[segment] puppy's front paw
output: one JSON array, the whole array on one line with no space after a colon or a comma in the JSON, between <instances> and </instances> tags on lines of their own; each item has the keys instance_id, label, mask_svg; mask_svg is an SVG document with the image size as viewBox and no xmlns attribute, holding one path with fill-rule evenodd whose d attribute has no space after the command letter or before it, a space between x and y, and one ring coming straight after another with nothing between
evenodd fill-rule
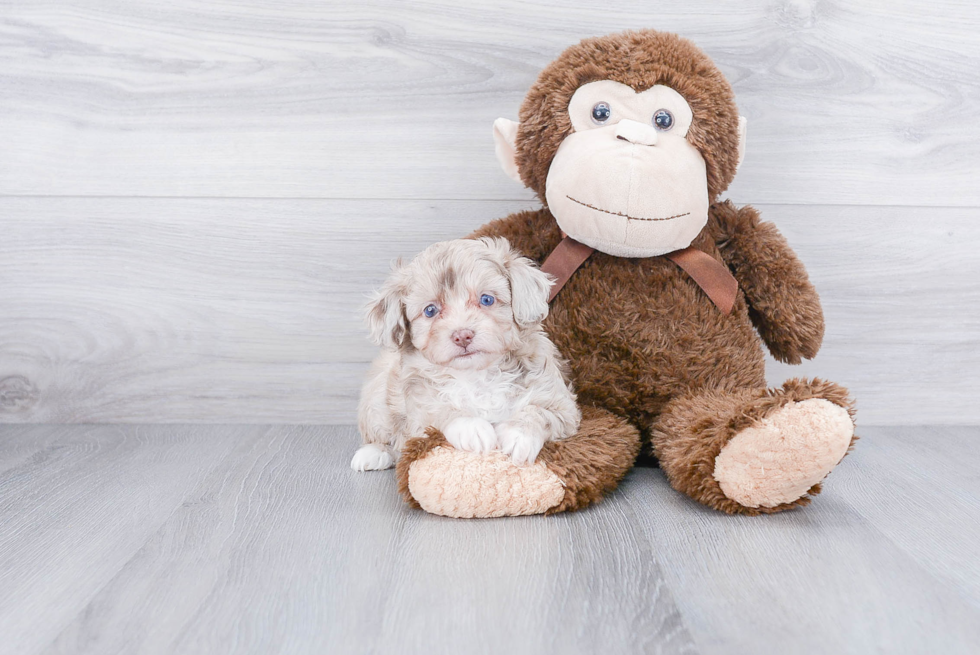
<instances>
[{"instance_id":1,"label":"puppy's front paw","mask_svg":"<svg viewBox=\"0 0 980 655\"><path fill-rule=\"evenodd\" d=\"M506 454L510 454L514 464L521 466L533 463L543 446L543 440L529 434L520 428L510 424L504 423L497 426L496 430L501 449Z\"/></svg>"},{"instance_id":2,"label":"puppy's front paw","mask_svg":"<svg viewBox=\"0 0 980 655\"><path fill-rule=\"evenodd\" d=\"M394 459L389 451L385 448L376 444L365 444L357 450L351 461L351 468L356 471L379 470L390 468L394 465Z\"/></svg>"},{"instance_id":3,"label":"puppy's front paw","mask_svg":"<svg viewBox=\"0 0 980 655\"><path fill-rule=\"evenodd\" d=\"M446 438L456 449L467 451L481 453L493 450L497 445L497 436L492 425L484 419L469 417L459 417L450 422L443 431Z\"/></svg>"}]
</instances>

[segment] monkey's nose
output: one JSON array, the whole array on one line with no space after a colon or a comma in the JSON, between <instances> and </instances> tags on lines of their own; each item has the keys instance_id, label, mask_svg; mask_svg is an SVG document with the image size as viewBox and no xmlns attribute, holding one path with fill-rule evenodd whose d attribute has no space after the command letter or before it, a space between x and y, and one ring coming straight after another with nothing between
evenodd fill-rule
<instances>
[{"instance_id":1,"label":"monkey's nose","mask_svg":"<svg viewBox=\"0 0 980 655\"><path fill-rule=\"evenodd\" d=\"M634 144L652 146L657 144L659 137L659 133L652 125L648 125L635 121L627 119L623 119L617 123L615 133L616 137Z\"/></svg>"},{"instance_id":2,"label":"monkey's nose","mask_svg":"<svg viewBox=\"0 0 980 655\"><path fill-rule=\"evenodd\" d=\"M473 341L474 333L471 329L461 329L453 332L451 338L454 344L460 347L465 348Z\"/></svg>"}]
</instances>

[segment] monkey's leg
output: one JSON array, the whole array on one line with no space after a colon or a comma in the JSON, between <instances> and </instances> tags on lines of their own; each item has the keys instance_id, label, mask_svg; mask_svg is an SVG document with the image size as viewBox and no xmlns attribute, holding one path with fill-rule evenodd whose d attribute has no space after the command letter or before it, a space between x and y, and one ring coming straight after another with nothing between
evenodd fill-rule
<instances>
[{"instance_id":1,"label":"monkey's leg","mask_svg":"<svg viewBox=\"0 0 980 655\"><path fill-rule=\"evenodd\" d=\"M533 465L516 467L508 456L496 451L482 454L454 450L439 431L430 428L426 436L408 441L397 466L399 490L410 504L440 515L464 518L553 513L581 509L599 500L614 489L633 464L640 448L640 437L636 428L620 418L602 409L585 407L579 431L568 439L546 442Z\"/></svg>"},{"instance_id":2,"label":"monkey's leg","mask_svg":"<svg viewBox=\"0 0 980 655\"><path fill-rule=\"evenodd\" d=\"M652 427L651 435L654 452L673 487L702 503L724 512L748 514L772 513L808 504L811 496L820 492L820 483L846 454L854 442L853 406L845 388L826 381L793 379L776 389L746 389L734 391L706 390L671 400Z\"/></svg>"}]
</instances>

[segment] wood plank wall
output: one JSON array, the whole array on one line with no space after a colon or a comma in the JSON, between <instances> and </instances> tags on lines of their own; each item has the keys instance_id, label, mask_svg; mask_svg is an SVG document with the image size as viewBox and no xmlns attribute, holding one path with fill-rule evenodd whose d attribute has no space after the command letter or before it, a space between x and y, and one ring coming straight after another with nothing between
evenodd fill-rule
<instances>
[{"instance_id":1,"label":"wood plank wall","mask_svg":"<svg viewBox=\"0 0 980 655\"><path fill-rule=\"evenodd\" d=\"M0 3L0 422L237 422L352 423L360 376L373 354L357 310L394 257L410 256L433 241L459 236L486 221L535 204L531 195L498 171L489 129L497 115L512 118L536 74L565 47L587 36L643 26L676 31L701 44L730 78L749 126L747 157L727 197L757 206L777 224L805 260L824 301L829 330L820 356L800 368L771 364L771 382L801 374L831 378L853 388L864 424L977 423L980 415L980 5L972 1L714 1L494 3L287 0Z\"/></svg>"}]
</instances>

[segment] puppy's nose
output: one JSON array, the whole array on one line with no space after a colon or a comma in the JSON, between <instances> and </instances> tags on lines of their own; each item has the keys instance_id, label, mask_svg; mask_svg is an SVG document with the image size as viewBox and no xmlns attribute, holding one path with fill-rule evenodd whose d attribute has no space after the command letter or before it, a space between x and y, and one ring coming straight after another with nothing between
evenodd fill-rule
<instances>
[{"instance_id":1,"label":"puppy's nose","mask_svg":"<svg viewBox=\"0 0 980 655\"><path fill-rule=\"evenodd\" d=\"M460 347L465 348L473 341L474 333L471 329L461 329L453 332L451 338L454 344Z\"/></svg>"}]
</instances>

